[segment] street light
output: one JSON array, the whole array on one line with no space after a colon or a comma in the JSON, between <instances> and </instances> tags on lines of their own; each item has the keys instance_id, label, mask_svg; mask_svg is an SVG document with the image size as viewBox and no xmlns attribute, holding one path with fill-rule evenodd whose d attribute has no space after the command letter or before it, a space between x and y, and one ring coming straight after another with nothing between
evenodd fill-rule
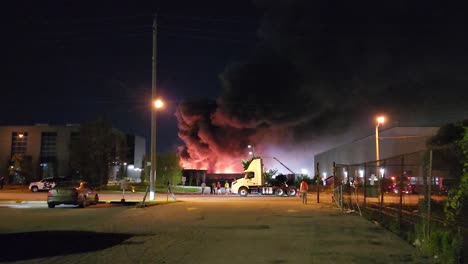
<instances>
[{"instance_id":1,"label":"street light","mask_svg":"<svg viewBox=\"0 0 468 264\"><path fill-rule=\"evenodd\" d=\"M156 111L164 106L164 102L160 99L157 99L153 101L152 113L151 124L151 162L150 183L150 195L149 199L154 201L155 197L155 193L156 173L156 164L157 160L156 153Z\"/></svg>"},{"instance_id":2,"label":"street light","mask_svg":"<svg viewBox=\"0 0 468 264\"><path fill-rule=\"evenodd\" d=\"M155 192L154 188L156 176L156 106L155 102L157 101L157 86L156 87L157 81L157 19L155 15L153 22L153 36L152 55L153 53L152 60L152 92L151 96L152 100L156 100L152 102L155 107L151 107L151 160L150 181L150 200L154 200Z\"/></svg>"},{"instance_id":3,"label":"street light","mask_svg":"<svg viewBox=\"0 0 468 264\"><path fill-rule=\"evenodd\" d=\"M376 136L376 154L377 168L379 165L380 156L379 149L379 131L378 129L379 125L384 123L385 119L383 116L380 116L376 118L377 122L375 130Z\"/></svg>"},{"instance_id":4,"label":"street light","mask_svg":"<svg viewBox=\"0 0 468 264\"><path fill-rule=\"evenodd\" d=\"M252 155L250 156L255 157L254 152L254 147L251 145L246 146L248 147L249 151L249 155Z\"/></svg>"},{"instance_id":5,"label":"street light","mask_svg":"<svg viewBox=\"0 0 468 264\"><path fill-rule=\"evenodd\" d=\"M163 107L164 106L164 102L160 99L156 99L153 104L156 109L159 109Z\"/></svg>"}]
</instances>

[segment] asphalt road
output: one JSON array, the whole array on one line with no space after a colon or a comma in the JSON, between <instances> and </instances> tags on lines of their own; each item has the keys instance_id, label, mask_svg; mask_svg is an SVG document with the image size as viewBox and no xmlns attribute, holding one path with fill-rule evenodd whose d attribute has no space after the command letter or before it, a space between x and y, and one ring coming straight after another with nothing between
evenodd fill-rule
<instances>
[{"instance_id":1,"label":"asphalt road","mask_svg":"<svg viewBox=\"0 0 468 264\"><path fill-rule=\"evenodd\" d=\"M178 195L178 201L142 208L131 206L91 206L86 208L58 207L53 209L33 207L0 207L0 239L2 246L0 261L9 261L19 263L217 263L403 263L428 263L414 256L416 249L395 235L357 215L345 214L329 203L310 201L308 205L301 205L299 197L252 197L222 196Z\"/></svg>"}]
</instances>

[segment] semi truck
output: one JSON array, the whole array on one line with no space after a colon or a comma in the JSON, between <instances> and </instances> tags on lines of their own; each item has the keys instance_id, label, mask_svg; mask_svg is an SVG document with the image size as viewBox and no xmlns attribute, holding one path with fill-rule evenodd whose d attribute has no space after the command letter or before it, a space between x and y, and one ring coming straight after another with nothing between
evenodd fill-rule
<instances>
[{"instance_id":1,"label":"semi truck","mask_svg":"<svg viewBox=\"0 0 468 264\"><path fill-rule=\"evenodd\" d=\"M265 178L263 174L263 164L261 158L257 158L252 160L248 167L244 172L244 177L236 180L232 182L231 192L235 194L239 194L241 196L247 196L250 194L265 195L288 196L295 196L297 193L297 188L294 186L289 186L285 181L278 184L273 185L265 183Z\"/></svg>"}]
</instances>

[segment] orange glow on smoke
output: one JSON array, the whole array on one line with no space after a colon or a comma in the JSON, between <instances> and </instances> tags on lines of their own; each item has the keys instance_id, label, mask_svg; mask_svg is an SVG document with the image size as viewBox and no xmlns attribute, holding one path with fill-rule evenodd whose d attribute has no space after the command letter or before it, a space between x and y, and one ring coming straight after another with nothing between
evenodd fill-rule
<instances>
[{"instance_id":1,"label":"orange glow on smoke","mask_svg":"<svg viewBox=\"0 0 468 264\"><path fill-rule=\"evenodd\" d=\"M216 162L211 162L207 160L201 161L193 160L181 160L180 164L184 169L203 170L207 170L207 173L242 173L243 169L240 157L239 159L228 157L220 157L216 157Z\"/></svg>"}]
</instances>

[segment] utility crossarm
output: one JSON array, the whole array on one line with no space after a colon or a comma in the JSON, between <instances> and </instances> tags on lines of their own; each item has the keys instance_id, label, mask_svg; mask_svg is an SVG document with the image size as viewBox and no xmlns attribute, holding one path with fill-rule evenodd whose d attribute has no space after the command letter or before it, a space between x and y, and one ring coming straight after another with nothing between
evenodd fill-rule
<instances>
[{"instance_id":1,"label":"utility crossarm","mask_svg":"<svg viewBox=\"0 0 468 264\"><path fill-rule=\"evenodd\" d=\"M272 158L275 159L277 161L288 170L293 174L297 174L294 172L279 160L275 157Z\"/></svg>"}]
</instances>

